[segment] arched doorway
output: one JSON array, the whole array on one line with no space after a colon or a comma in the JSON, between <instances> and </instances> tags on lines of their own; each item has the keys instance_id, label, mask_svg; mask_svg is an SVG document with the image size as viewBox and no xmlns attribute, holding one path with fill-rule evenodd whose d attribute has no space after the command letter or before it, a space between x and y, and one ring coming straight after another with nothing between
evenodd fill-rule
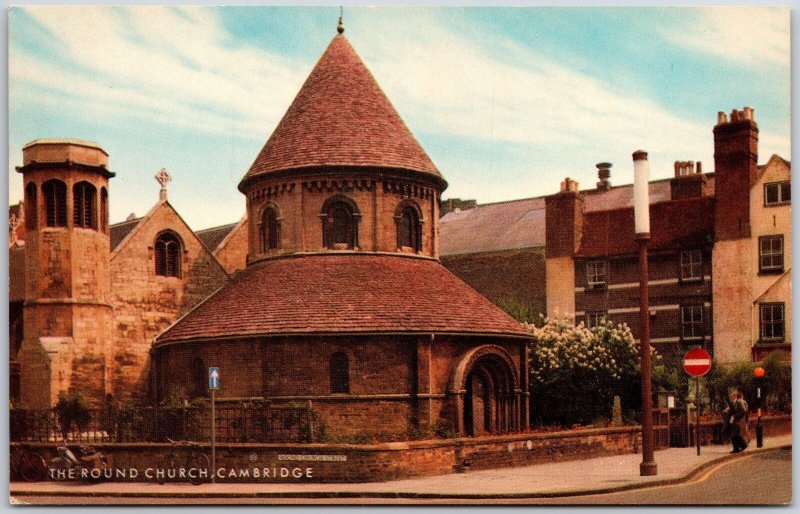
<instances>
[{"instance_id":1,"label":"arched doorway","mask_svg":"<svg viewBox=\"0 0 800 514\"><path fill-rule=\"evenodd\" d=\"M458 392L458 425L463 435L474 436L512 432L519 429L519 401L520 392L517 375L514 364L507 352L501 348L493 345L486 345L473 350L463 357L453 376L454 390Z\"/></svg>"}]
</instances>

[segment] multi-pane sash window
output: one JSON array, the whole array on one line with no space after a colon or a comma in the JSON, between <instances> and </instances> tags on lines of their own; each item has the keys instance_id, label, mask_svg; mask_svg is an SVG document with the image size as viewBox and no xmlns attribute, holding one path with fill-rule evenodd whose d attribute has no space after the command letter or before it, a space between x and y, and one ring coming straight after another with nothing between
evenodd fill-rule
<instances>
[{"instance_id":1,"label":"multi-pane sash window","mask_svg":"<svg viewBox=\"0 0 800 514\"><path fill-rule=\"evenodd\" d=\"M692 280L701 280L703 277L703 273L702 252L699 250L681 251L681 280L687 281Z\"/></svg>"},{"instance_id":2,"label":"multi-pane sash window","mask_svg":"<svg viewBox=\"0 0 800 514\"><path fill-rule=\"evenodd\" d=\"M765 342L774 341L782 341L784 337L785 304L781 303L765 303L759 305L760 323L760 340Z\"/></svg>"},{"instance_id":3,"label":"multi-pane sash window","mask_svg":"<svg viewBox=\"0 0 800 514\"><path fill-rule=\"evenodd\" d=\"M606 262L604 261L588 261L586 265L588 289L601 289L605 288L607 283Z\"/></svg>"},{"instance_id":4,"label":"multi-pane sash window","mask_svg":"<svg viewBox=\"0 0 800 514\"><path fill-rule=\"evenodd\" d=\"M681 336L684 341L702 340L704 335L703 313L704 309L703 305L689 305L681 306L681 323L682 331Z\"/></svg>"},{"instance_id":5,"label":"multi-pane sash window","mask_svg":"<svg viewBox=\"0 0 800 514\"><path fill-rule=\"evenodd\" d=\"M791 199L791 188L790 181L780 182L768 183L764 185L764 203L766 206L790 203Z\"/></svg>"},{"instance_id":6,"label":"multi-pane sash window","mask_svg":"<svg viewBox=\"0 0 800 514\"><path fill-rule=\"evenodd\" d=\"M601 325L607 317L607 313L604 311L590 311L586 313L586 327L589 328L595 327Z\"/></svg>"},{"instance_id":7,"label":"multi-pane sash window","mask_svg":"<svg viewBox=\"0 0 800 514\"><path fill-rule=\"evenodd\" d=\"M763 272L781 272L784 268L784 260L783 235L775 236L763 236L759 238L759 269Z\"/></svg>"}]
</instances>

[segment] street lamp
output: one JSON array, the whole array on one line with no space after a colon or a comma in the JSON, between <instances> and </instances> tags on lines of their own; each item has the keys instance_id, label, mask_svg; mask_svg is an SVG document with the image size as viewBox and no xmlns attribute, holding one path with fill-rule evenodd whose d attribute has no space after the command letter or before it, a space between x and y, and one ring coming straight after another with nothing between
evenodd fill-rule
<instances>
[{"instance_id":1,"label":"street lamp","mask_svg":"<svg viewBox=\"0 0 800 514\"><path fill-rule=\"evenodd\" d=\"M753 372L755 379L757 390L757 416L756 435L757 447L759 448L763 447L763 437L762 414L762 392L763 378L765 375L765 369L759 366L754 369Z\"/></svg>"},{"instance_id":2,"label":"street lamp","mask_svg":"<svg viewBox=\"0 0 800 514\"><path fill-rule=\"evenodd\" d=\"M648 289L648 252L647 247L650 236L649 197L649 165L647 152L639 150L633 153L634 171L634 209L635 233L639 248L640 302L640 351L641 373L642 415L642 449L643 459L640 465L640 476L647 476L657 475L657 465L654 459L653 422L652 415L652 388L650 344L649 296Z\"/></svg>"}]
</instances>

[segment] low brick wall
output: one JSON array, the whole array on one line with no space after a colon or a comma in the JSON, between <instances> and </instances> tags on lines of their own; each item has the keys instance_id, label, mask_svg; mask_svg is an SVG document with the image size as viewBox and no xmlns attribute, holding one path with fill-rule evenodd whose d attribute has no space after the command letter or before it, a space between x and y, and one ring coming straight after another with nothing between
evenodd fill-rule
<instances>
[{"instance_id":1,"label":"low brick wall","mask_svg":"<svg viewBox=\"0 0 800 514\"><path fill-rule=\"evenodd\" d=\"M225 468L217 481L280 482L292 483L315 482L371 482L482 469L500 468L638 452L641 444L640 426L632 426L499 436L359 445L345 444L266 444L225 443L217 445L217 468ZM114 480L155 481L156 469L162 467L170 445L156 443L115 443L95 446L111 458L110 464L119 474ZM773 416L764 419L765 436L791 433L791 416ZM12 443L12 447L22 445L48 460L55 455L55 443ZM714 430L713 422L701 425L701 436ZM210 456L210 444L202 444L199 449Z\"/></svg>"}]
</instances>

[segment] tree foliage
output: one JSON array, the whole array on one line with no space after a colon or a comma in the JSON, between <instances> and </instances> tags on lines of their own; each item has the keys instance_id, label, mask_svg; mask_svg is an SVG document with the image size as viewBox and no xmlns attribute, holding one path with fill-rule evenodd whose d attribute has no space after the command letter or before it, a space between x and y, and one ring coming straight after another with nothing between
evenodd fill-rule
<instances>
[{"instance_id":1,"label":"tree foliage","mask_svg":"<svg viewBox=\"0 0 800 514\"><path fill-rule=\"evenodd\" d=\"M541 424L556 424L567 427L577 424L588 424L599 418L607 418L611 411L614 395L620 395L625 410L637 410L640 404L639 347L626 325L616 325L606 320L596 327L588 328L582 323L576 326L570 318L549 317L545 319L541 326L525 325L534 337L530 353L530 386L534 418Z\"/></svg>"}]
</instances>

